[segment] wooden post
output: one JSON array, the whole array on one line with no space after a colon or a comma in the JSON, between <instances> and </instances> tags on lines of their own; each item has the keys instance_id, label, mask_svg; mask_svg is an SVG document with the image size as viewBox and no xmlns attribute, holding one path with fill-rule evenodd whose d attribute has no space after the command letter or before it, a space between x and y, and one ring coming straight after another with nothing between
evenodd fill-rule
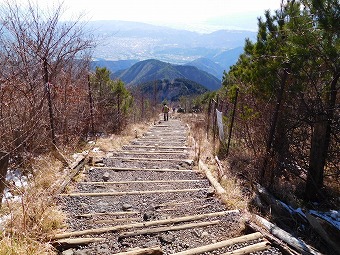
<instances>
[{"instance_id":1,"label":"wooden post","mask_svg":"<svg viewBox=\"0 0 340 255\"><path fill-rule=\"evenodd\" d=\"M0 209L1 207L2 201L4 189L5 189L5 184L7 172L8 165L9 159L9 154L5 152L1 152L0 150Z\"/></svg>"},{"instance_id":2,"label":"wooden post","mask_svg":"<svg viewBox=\"0 0 340 255\"><path fill-rule=\"evenodd\" d=\"M217 118L216 114L217 102L214 100L213 99L214 107L212 108L213 118L213 153L215 156L215 150L216 136L216 132Z\"/></svg>"},{"instance_id":3,"label":"wooden post","mask_svg":"<svg viewBox=\"0 0 340 255\"><path fill-rule=\"evenodd\" d=\"M88 75L88 92L90 108L90 119L91 131L92 135L96 134L94 132L94 120L93 109L94 107L92 93L90 79L90 75Z\"/></svg>"},{"instance_id":4,"label":"wooden post","mask_svg":"<svg viewBox=\"0 0 340 255\"><path fill-rule=\"evenodd\" d=\"M236 110L238 95L239 89L237 89L236 92L234 104L232 115L231 124L230 124L228 140L227 147L226 156L228 156L229 150L231 139L232 132L234 121Z\"/></svg>"},{"instance_id":5,"label":"wooden post","mask_svg":"<svg viewBox=\"0 0 340 255\"><path fill-rule=\"evenodd\" d=\"M207 136L207 140L209 140L209 136L210 120L211 108L212 102L212 98L211 100L210 98L208 107L207 120L207 131L206 129Z\"/></svg>"}]
</instances>

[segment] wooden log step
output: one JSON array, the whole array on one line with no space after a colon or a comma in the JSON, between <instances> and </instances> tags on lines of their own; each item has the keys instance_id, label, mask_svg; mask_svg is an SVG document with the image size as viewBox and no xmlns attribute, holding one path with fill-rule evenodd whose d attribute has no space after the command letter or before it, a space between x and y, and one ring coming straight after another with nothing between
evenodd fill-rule
<instances>
[{"instance_id":1,"label":"wooden log step","mask_svg":"<svg viewBox=\"0 0 340 255\"><path fill-rule=\"evenodd\" d=\"M129 215L138 214L141 212L137 211L119 211L117 212L108 212L94 213L90 213L78 215L77 214L76 218L87 218L95 216L107 216L105 215L112 216L116 216Z\"/></svg>"},{"instance_id":2,"label":"wooden log step","mask_svg":"<svg viewBox=\"0 0 340 255\"><path fill-rule=\"evenodd\" d=\"M200 188L196 189L181 189L173 190L175 189L169 190L154 190L140 191L136 191L116 192L107 192L93 193L87 192L89 193L75 193L61 194L58 196L69 197L88 196L92 197L101 196L112 196L131 195L136 195L151 194L170 193L192 192L196 192L210 189L208 188Z\"/></svg>"},{"instance_id":3,"label":"wooden log step","mask_svg":"<svg viewBox=\"0 0 340 255\"><path fill-rule=\"evenodd\" d=\"M234 250L230 252L224 253L221 255L241 255L258 252L261 251L269 249L271 247L269 242L267 241L263 241L265 242L262 242L254 244L241 248Z\"/></svg>"},{"instance_id":4,"label":"wooden log step","mask_svg":"<svg viewBox=\"0 0 340 255\"><path fill-rule=\"evenodd\" d=\"M77 246L84 245L96 242L102 242L106 240L105 238L67 238L65 239L60 239L57 241L53 242L53 246L74 247L75 246Z\"/></svg>"},{"instance_id":5,"label":"wooden log step","mask_svg":"<svg viewBox=\"0 0 340 255\"><path fill-rule=\"evenodd\" d=\"M130 223L134 221L135 222L137 222L141 220L141 218L118 218L116 219L112 219L96 220L92 220L92 223L98 224L105 223L107 224L108 223L126 222L130 222Z\"/></svg>"},{"instance_id":6,"label":"wooden log step","mask_svg":"<svg viewBox=\"0 0 340 255\"><path fill-rule=\"evenodd\" d=\"M155 135L156 136L146 136L139 138L138 138L135 140L132 141L144 141L148 140L153 141L162 141L169 142L173 141L180 142L187 141L187 138L185 137L167 136L169 137L159 137Z\"/></svg>"},{"instance_id":7,"label":"wooden log step","mask_svg":"<svg viewBox=\"0 0 340 255\"><path fill-rule=\"evenodd\" d=\"M176 139L180 139L187 140L187 137L182 135L178 135L166 136L159 136L159 134L155 134L156 133L152 134L148 134L137 138L135 139L148 139L152 138L157 139L167 139L167 140L172 138Z\"/></svg>"},{"instance_id":8,"label":"wooden log step","mask_svg":"<svg viewBox=\"0 0 340 255\"><path fill-rule=\"evenodd\" d=\"M121 181L103 182L104 181L98 182L79 182L79 184L85 185L87 184L92 185L92 184L96 185L100 185L117 184L126 184L145 183L145 184L152 183L181 183L196 182L200 182L207 181L204 179L200 179L202 180L157 180L149 181L151 180L143 181Z\"/></svg>"},{"instance_id":9,"label":"wooden log step","mask_svg":"<svg viewBox=\"0 0 340 255\"><path fill-rule=\"evenodd\" d=\"M181 142L173 142L159 141L159 139L156 143L156 141L135 141L131 143L131 145L148 146L155 146L155 148L160 148L160 146L167 146L176 147L187 146L187 143Z\"/></svg>"},{"instance_id":10,"label":"wooden log step","mask_svg":"<svg viewBox=\"0 0 340 255\"><path fill-rule=\"evenodd\" d=\"M168 159L152 158L136 158L120 157L106 157L109 159L114 159L126 161L137 161L135 160L140 161L164 161L179 162L188 161L188 159Z\"/></svg>"},{"instance_id":11,"label":"wooden log step","mask_svg":"<svg viewBox=\"0 0 340 255\"><path fill-rule=\"evenodd\" d=\"M123 150L119 151L116 151L111 153L124 154L137 154L154 155L170 155L175 154L173 155L180 154L188 154L188 151L185 152L181 151L149 151L151 150L146 151L130 150Z\"/></svg>"},{"instance_id":12,"label":"wooden log step","mask_svg":"<svg viewBox=\"0 0 340 255\"><path fill-rule=\"evenodd\" d=\"M174 255L190 255L199 254L216 250L222 248L238 243L240 243L258 239L263 237L261 233L257 232L254 233L234 238L203 246L176 253L171 254Z\"/></svg>"},{"instance_id":13,"label":"wooden log step","mask_svg":"<svg viewBox=\"0 0 340 255\"><path fill-rule=\"evenodd\" d=\"M131 144L153 144L164 145L171 146L169 145L175 146L184 145L186 144L186 140L181 140L174 138L170 138L166 140L161 138L143 138L145 139L140 139L132 141Z\"/></svg>"},{"instance_id":14,"label":"wooden log step","mask_svg":"<svg viewBox=\"0 0 340 255\"><path fill-rule=\"evenodd\" d=\"M196 223L182 224L184 225L175 226L163 227L147 229L133 231L129 232L121 233L119 236L119 238L131 237L131 236L142 235L159 233L163 232L172 231L182 230L194 228L210 226L211 225L215 225L221 222L218 220L214 220L216 221L209 221Z\"/></svg>"},{"instance_id":15,"label":"wooden log step","mask_svg":"<svg viewBox=\"0 0 340 255\"><path fill-rule=\"evenodd\" d=\"M111 170L114 171L146 171L163 172L196 172L195 170L177 169L153 169L135 168L126 168L108 167L92 167L95 169Z\"/></svg>"},{"instance_id":16,"label":"wooden log step","mask_svg":"<svg viewBox=\"0 0 340 255\"><path fill-rule=\"evenodd\" d=\"M145 133L146 138L147 136L151 136L155 135L153 136L166 137L181 137L186 138L186 136L180 135L176 135L172 132L167 132L159 131L161 132L157 132L157 134L153 132L149 132Z\"/></svg>"},{"instance_id":17,"label":"wooden log step","mask_svg":"<svg viewBox=\"0 0 340 255\"><path fill-rule=\"evenodd\" d=\"M129 251L112 254L115 255L162 255L164 254L161 248L159 247L152 247L150 248L138 248L129 250Z\"/></svg>"},{"instance_id":18,"label":"wooden log step","mask_svg":"<svg viewBox=\"0 0 340 255\"><path fill-rule=\"evenodd\" d=\"M188 149L188 147L186 146L163 146L147 145L124 145L123 148L125 147L136 148L151 148L168 149Z\"/></svg>"},{"instance_id":19,"label":"wooden log step","mask_svg":"<svg viewBox=\"0 0 340 255\"><path fill-rule=\"evenodd\" d=\"M229 214L235 213L239 214L239 210L231 210L229 211L222 211L210 213L186 216L168 219L160 220L150 221L139 223L130 224L99 228L83 230L79 231L68 232L54 235L54 236L50 238L54 240L59 239L73 237L85 235L93 235L105 233L125 230L133 228L138 228L154 226L184 222L201 220L205 218L223 216Z\"/></svg>"}]
</instances>

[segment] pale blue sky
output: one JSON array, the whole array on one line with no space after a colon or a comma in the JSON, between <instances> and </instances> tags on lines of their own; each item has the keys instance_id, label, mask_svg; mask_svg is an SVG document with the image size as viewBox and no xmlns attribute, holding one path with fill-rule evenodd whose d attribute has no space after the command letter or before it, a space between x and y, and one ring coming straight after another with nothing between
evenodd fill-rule
<instances>
[{"instance_id":1,"label":"pale blue sky","mask_svg":"<svg viewBox=\"0 0 340 255\"><path fill-rule=\"evenodd\" d=\"M72 16L76 16L80 13L85 14L85 19L92 20L115 20L134 21L164 25L170 25L174 27L181 27L182 25L188 27L193 27L197 25L207 25L207 20L211 20L222 19L222 26L227 26L228 21L228 17L251 18L249 22L254 22L248 26L256 27L256 17L263 16L264 10L268 9L273 10L279 9L281 0L32 0L44 7L48 6L51 7L53 2L56 3L63 2L63 6L67 9L65 15L65 20ZM24 0L16 0L20 2L28 2ZM6 0L0 0L1 2ZM223 19L226 19L224 23Z\"/></svg>"}]
</instances>

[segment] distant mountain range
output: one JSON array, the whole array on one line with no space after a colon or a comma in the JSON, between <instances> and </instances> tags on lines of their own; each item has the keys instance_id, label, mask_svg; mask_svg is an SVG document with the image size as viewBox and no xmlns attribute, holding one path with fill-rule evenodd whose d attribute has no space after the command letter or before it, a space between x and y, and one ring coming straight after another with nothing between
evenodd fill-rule
<instances>
[{"instance_id":1,"label":"distant mountain range","mask_svg":"<svg viewBox=\"0 0 340 255\"><path fill-rule=\"evenodd\" d=\"M246 38L252 40L256 40L256 33L252 31L236 30L221 30L210 33L200 33L177 29L135 22L117 21L90 21L87 26L93 33L99 43L93 54L94 58L91 64L92 69L96 66L108 68L112 74L112 78L118 78L122 80L129 86L137 86L150 82L167 80L172 83L177 79L182 79L202 85L208 90L215 90L220 88L223 72L229 70L230 66L236 63L239 56L243 51L243 46Z\"/></svg>"},{"instance_id":2,"label":"distant mountain range","mask_svg":"<svg viewBox=\"0 0 340 255\"><path fill-rule=\"evenodd\" d=\"M156 59L175 64L184 64L200 58L207 58L217 62L211 58L225 53L233 49L243 47L246 37L252 40L256 40L256 33L252 31L238 30L220 30L210 33L200 33L182 30L136 22L118 21L90 21L87 26L95 37L98 44L93 54L95 60L135 60L139 61L147 59ZM228 70L229 66L225 65L225 61L219 61L219 64L224 70Z\"/></svg>"}]
</instances>

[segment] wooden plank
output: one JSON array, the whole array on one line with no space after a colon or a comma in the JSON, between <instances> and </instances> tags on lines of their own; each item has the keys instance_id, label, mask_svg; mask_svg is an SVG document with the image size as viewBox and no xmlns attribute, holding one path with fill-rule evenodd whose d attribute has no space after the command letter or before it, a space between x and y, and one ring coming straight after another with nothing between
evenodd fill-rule
<instances>
[{"instance_id":1,"label":"wooden plank","mask_svg":"<svg viewBox=\"0 0 340 255\"><path fill-rule=\"evenodd\" d=\"M135 168L127 168L109 167L92 167L95 169L111 170L114 171L147 171L164 172L197 172L193 170L179 169L153 169Z\"/></svg>"},{"instance_id":2,"label":"wooden plank","mask_svg":"<svg viewBox=\"0 0 340 255\"><path fill-rule=\"evenodd\" d=\"M128 237L139 235L151 234L165 232L170 231L174 231L188 229L197 227L204 227L212 225L215 225L221 222L218 220L214 220L216 221L209 221L196 223L182 224L184 225L175 226L163 227L148 229L138 230L129 232L121 233L119 236L119 238L123 238Z\"/></svg>"},{"instance_id":3,"label":"wooden plank","mask_svg":"<svg viewBox=\"0 0 340 255\"><path fill-rule=\"evenodd\" d=\"M137 222L141 220L141 218L115 218L117 219L112 219L96 220L91 221L96 224L109 223L126 222L130 222L134 221Z\"/></svg>"},{"instance_id":4,"label":"wooden plank","mask_svg":"<svg viewBox=\"0 0 340 255\"><path fill-rule=\"evenodd\" d=\"M124 161L166 161L177 162L181 162L189 160L190 159L169 159L153 158L135 158L119 157L107 157L107 159L116 159Z\"/></svg>"},{"instance_id":5,"label":"wooden plank","mask_svg":"<svg viewBox=\"0 0 340 255\"><path fill-rule=\"evenodd\" d=\"M55 246L74 246L85 245L91 243L98 242L102 242L106 240L105 238L68 238L64 239L60 239L52 244Z\"/></svg>"},{"instance_id":6,"label":"wooden plank","mask_svg":"<svg viewBox=\"0 0 340 255\"><path fill-rule=\"evenodd\" d=\"M218 242L203 246L176 253L171 254L174 255L188 255L199 254L216 250L222 248L238 243L241 243L249 241L258 239L263 237L261 233L257 232L250 234L230 239Z\"/></svg>"},{"instance_id":7,"label":"wooden plank","mask_svg":"<svg viewBox=\"0 0 340 255\"><path fill-rule=\"evenodd\" d=\"M141 212L137 211L118 211L116 212L110 212L94 213L90 213L78 215L75 217L80 218L88 218L94 216L103 216L107 215L110 216L114 216L129 215L138 214Z\"/></svg>"},{"instance_id":8,"label":"wooden plank","mask_svg":"<svg viewBox=\"0 0 340 255\"><path fill-rule=\"evenodd\" d=\"M230 252L224 253L221 255L240 255L252 253L260 251L267 250L269 247L270 249L270 243L267 241L263 241L265 242L262 242L254 244L238 249L234 250Z\"/></svg>"},{"instance_id":9,"label":"wooden plank","mask_svg":"<svg viewBox=\"0 0 340 255\"><path fill-rule=\"evenodd\" d=\"M96 184L100 185L115 184L126 184L143 183L180 183L197 182L202 182L207 181L203 179L199 180L188 180L184 179L186 180L151 180L143 181L122 181L104 182L79 182L79 184L90 184L88 185Z\"/></svg>"},{"instance_id":10,"label":"wooden plank","mask_svg":"<svg viewBox=\"0 0 340 255\"><path fill-rule=\"evenodd\" d=\"M164 254L160 247L153 247L149 248L138 248L134 249L124 252L116 253L112 255L162 255Z\"/></svg>"},{"instance_id":11,"label":"wooden plank","mask_svg":"<svg viewBox=\"0 0 340 255\"><path fill-rule=\"evenodd\" d=\"M128 150L123 150L119 151L116 151L111 153L124 154L137 154L154 155L166 155L179 154L183 154L183 153L187 154L190 152L186 151L187 152L179 151L146 151L140 151L134 150L136 151Z\"/></svg>"},{"instance_id":12,"label":"wooden plank","mask_svg":"<svg viewBox=\"0 0 340 255\"><path fill-rule=\"evenodd\" d=\"M188 147L186 146L163 146L147 145L124 145L123 148L125 147L138 148L151 148L168 149L188 149Z\"/></svg>"},{"instance_id":13,"label":"wooden plank","mask_svg":"<svg viewBox=\"0 0 340 255\"><path fill-rule=\"evenodd\" d=\"M232 210L228 211L222 211L210 213L186 216L168 219L162 220L149 221L140 223L129 224L125 225L120 225L108 227L99 228L83 230L79 231L68 232L54 235L51 239L59 239L78 236L87 235L91 234L92 235L125 230L133 228L138 228L170 224L182 222L195 221L210 217L216 217L234 213L239 213L239 210Z\"/></svg>"},{"instance_id":14,"label":"wooden plank","mask_svg":"<svg viewBox=\"0 0 340 255\"><path fill-rule=\"evenodd\" d=\"M67 197L89 196L91 197L100 196L111 196L130 195L135 195L152 194L171 193L193 192L195 192L204 190L208 190L208 188L199 188L197 189L181 189L173 190L175 189L169 190L156 190L136 191L116 192L109 192L93 193L87 192L89 193L76 193L60 194L60 196Z\"/></svg>"}]
</instances>

